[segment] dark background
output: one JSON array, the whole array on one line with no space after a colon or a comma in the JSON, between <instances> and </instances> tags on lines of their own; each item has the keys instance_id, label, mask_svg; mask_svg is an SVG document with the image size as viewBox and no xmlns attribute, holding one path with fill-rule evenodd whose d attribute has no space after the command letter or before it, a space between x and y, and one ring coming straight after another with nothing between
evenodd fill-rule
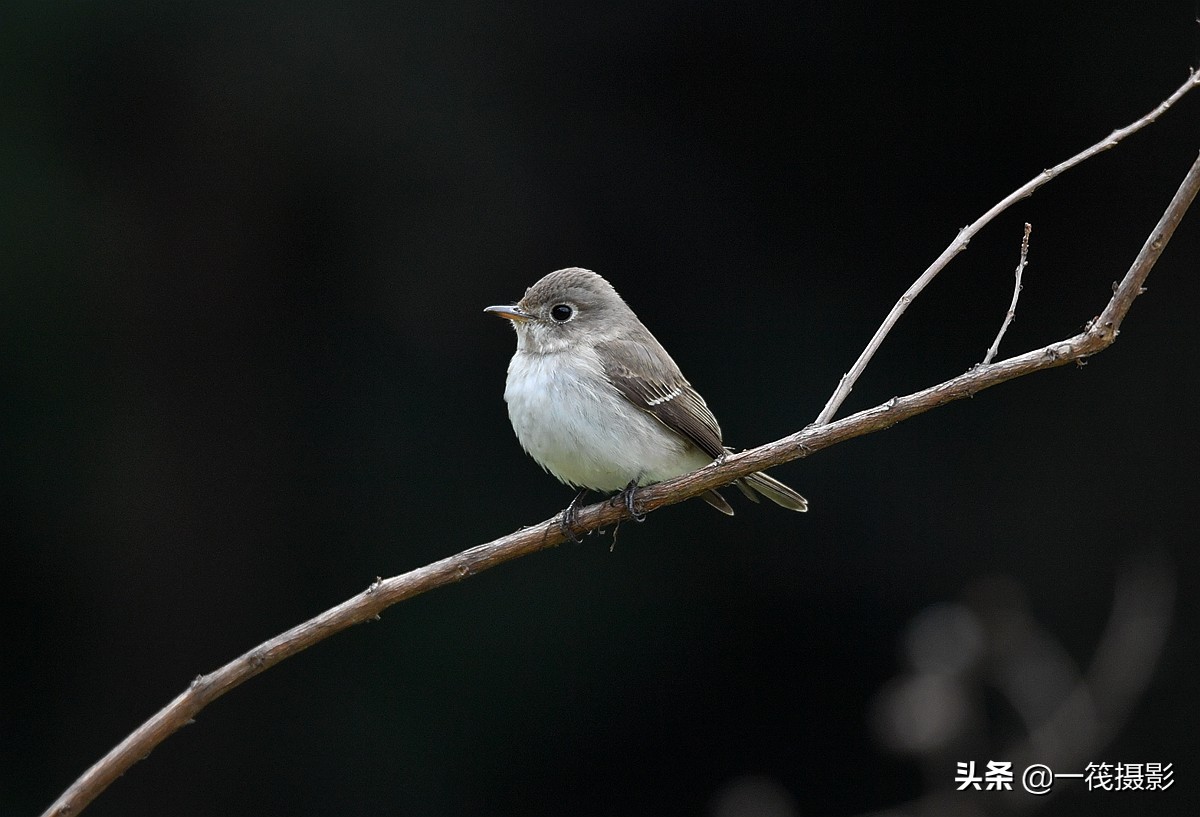
<instances>
[{"instance_id":1,"label":"dark background","mask_svg":"<svg viewBox=\"0 0 1200 817\"><path fill-rule=\"evenodd\" d=\"M10 4L0 31L0 301L3 305L3 561L0 582L0 815L33 814L192 679L369 584L553 515L572 497L519 450L501 396L513 332L480 309L512 300L548 270L579 264L608 276L707 398L734 446L760 445L810 423L895 299L967 223L1026 180L1152 109L1200 62L1194 3L833 4L829 3L519 5L474 3ZM1088 363L1027 377L776 471L811 500L806 517L740 501L732 520L692 501L610 534L533 556L412 601L276 667L218 701L102 795L87 814L844 815L900 808L954 785L955 761L1005 760L1034 727L999 678L1015 679L1052 711L1102 646L1120 577L1134 574L1171 620L1161 652L1146 621L1146 654L1115 656L1132 677L1132 715L1105 720L1116 735L1073 737L1072 773L1088 762L1174 762L1176 783L1168 792L1090 792L1076 779L1051 799L971 791L939 801L942 814L991 814L1037 807L1061 815L1197 814L1195 419L1200 212L1189 214L1112 347ZM1200 92L1150 127L1000 217L907 313L841 414L947 379L981 359L1007 307L1023 222L1035 226L1024 294L1001 353L1014 354L1072 334L1101 309L1200 148ZM950 738L904 753L905 730L886 727L895 691L917 676L941 678L908 735L941 718ZM1005 629L986 610L1023 622L1043 658L1003 665ZM929 621L946 649L932 665L912 657Z\"/></svg>"}]
</instances>

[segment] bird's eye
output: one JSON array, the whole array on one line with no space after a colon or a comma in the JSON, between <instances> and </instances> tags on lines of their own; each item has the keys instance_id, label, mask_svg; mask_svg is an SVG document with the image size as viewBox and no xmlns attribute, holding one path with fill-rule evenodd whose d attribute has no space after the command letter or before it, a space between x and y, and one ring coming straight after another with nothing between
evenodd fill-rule
<instances>
[{"instance_id":1,"label":"bird's eye","mask_svg":"<svg viewBox=\"0 0 1200 817\"><path fill-rule=\"evenodd\" d=\"M572 307L566 304L559 304L552 307L550 311L550 315L554 321L561 323L568 321L572 317L573 313Z\"/></svg>"}]
</instances>

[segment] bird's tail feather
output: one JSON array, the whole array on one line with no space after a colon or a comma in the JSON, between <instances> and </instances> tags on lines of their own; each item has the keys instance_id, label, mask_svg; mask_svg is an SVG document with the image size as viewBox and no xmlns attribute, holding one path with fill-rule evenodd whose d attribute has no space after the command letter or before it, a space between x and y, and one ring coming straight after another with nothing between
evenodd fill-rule
<instances>
[{"instance_id":1,"label":"bird's tail feather","mask_svg":"<svg viewBox=\"0 0 1200 817\"><path fill-rule=\"evenodd\" d=\"M715 490L710 490L701 495L702 499L711 506L725 514L730 516L734 516L734 511L725 499Z\"/></svg>"},{"instance_id":2,"label":"bird's tail feather","mask_svg":"<svg viewBox=\"0 0 1200 817\"><path fill-rule=\"evenodd\" d=\"M780 506L794 511L803 512L808 510L808 504L805 498L783 483L761 472L749 475L738 482L738 487L742 489L744 493L750 496L749 488Z\"/></svg>"}]
</instances>

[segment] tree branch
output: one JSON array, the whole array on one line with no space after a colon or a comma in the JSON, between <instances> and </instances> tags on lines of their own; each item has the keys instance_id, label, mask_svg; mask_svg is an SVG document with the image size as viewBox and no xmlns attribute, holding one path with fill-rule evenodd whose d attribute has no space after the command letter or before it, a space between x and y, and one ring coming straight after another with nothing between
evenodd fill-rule
<instances>
[{"instance_id":1,"label":"tree branch","mask_svg":"<svg viewBox=\"0 0 1200 817\"><path fill-rule=\"evenodd\" d=\"M186 689L84 773L44 813L44 817L59 817L81 811L116 779L217 698L265 670L352 625L376 619L389 606L516 558L560 544L566 537L556 517L401 575L377 580L357 596L265 642L210 673L198 676ZM882 429L936 407L1023 375L1077 361L1103 350L1114 341L1128 309L1200 187L1199 157L1102 313L1078 335L1000 362L979 366L945 382L831 423L815 424L785 438L739 454L692 473L638 491L642 513L680 502L754 472L797 459L838 443ZM577 534L614 525L628 516L623 504L604 501L578 510ZM1199 71L1152 115L1157 116L1200 79ZM1082 154L1039 177L1038 186L1087 156ZM1111 135L1110 141L1092 149L1092 154L1111 146L1131 129ZM978 223L975 229L1010 202L1008 198Z\"/></svg>"},{"instance_id":2,"label":"tree branch","mask_svg":"<svg viewBox=\"0 0 1200 817\"><path fill-rule=\"evenodd\" d=\"M991 363L998 353L999 346L1007 330L1015 317L1016 308L1022 288L1022 276L1027 263L1031 229L1031 223L1025 223L1024 228L1024 234L1021 242L1019 262L1015 270L1015 280L1012 298L1004 319L996 336L986 353L982 363L986 365Z\"/></svg>"},{"instance_id":3,"label":"tree branch","mask_svg":"<svg viewBox=\"0 0 1200 817\"><path fill-rule=\"evenodd\" d=\"M1045 170L995 205L976 221L961 230L953 241L933 263L909 288L894 306L852 367L840 380L838 386L814 422L818 425L828 423L848 396L869 362L907 307L969 242L986 224L1017 201L1031 195L1044 184L1086 160L1117 145L1120 141L1155 121L1191 89L1200 84L1200 68L1191 73L1187 81L1151 112L1127 126L1113 131L1108 137L1052 168Z\"/></svg>"}]
</instances>

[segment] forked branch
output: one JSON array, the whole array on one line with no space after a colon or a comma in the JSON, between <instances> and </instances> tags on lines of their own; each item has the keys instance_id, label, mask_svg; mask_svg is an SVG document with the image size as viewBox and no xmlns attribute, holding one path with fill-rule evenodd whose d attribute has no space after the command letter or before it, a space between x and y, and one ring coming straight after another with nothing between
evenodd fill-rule
<instances>
[{"instance_id":1,"label":"forked branch","mask_svg":"<svg viewBox=\"0 0 1200 817\"><path fill-rule=\"evenodd\" d=\"M1151 112L1127 126L1113 131L1109 136L1061 163L1040 173L1000 201L974 222L960 230L955 239L899 299L849 371L841 379L836 389L814 422L819 425L830 422L846 398L887 335L910 304L948 264L958 254L965 249L972 238L995 217L1016 202L1031 195L1040 187L1070 169L1102 152L1114 147L1125 138L1154 122L1185 94L1200 83L1200 69L1191 73L1187 81Z\"/></svg>"}]
</instances>

